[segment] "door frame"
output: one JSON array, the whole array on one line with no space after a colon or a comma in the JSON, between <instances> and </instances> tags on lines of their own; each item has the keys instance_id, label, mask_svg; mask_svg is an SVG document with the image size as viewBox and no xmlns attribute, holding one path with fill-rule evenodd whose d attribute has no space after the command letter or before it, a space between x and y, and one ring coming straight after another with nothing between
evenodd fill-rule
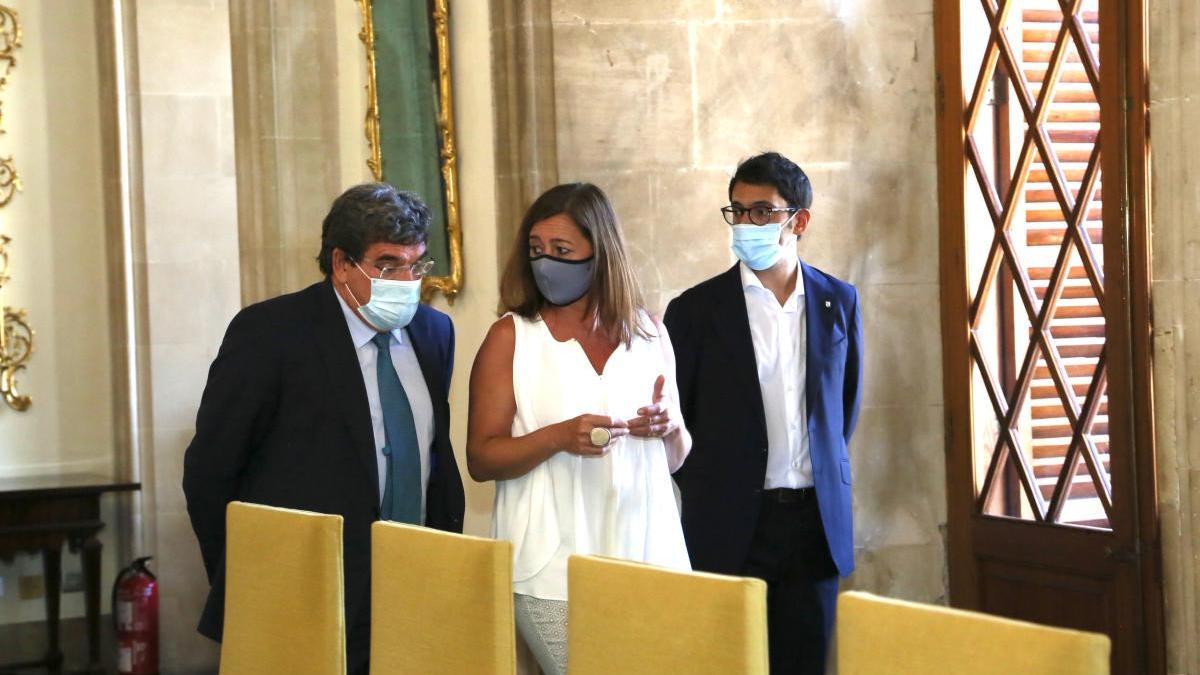
<instances>
[{"instance_id":1,"label":"door frame","mask_svg":"<svg viewBox=\"0 0 1200 675\"><path fill-rule=\"evenodd\" d=\"M1105 256L1106 278L1115 265L1127 282L1123 294L1107 294L1106 302L1123 310L1117 317L1105 311L1109 324L1109 377L1114 389L1131 393L1126 420L1109 434L1121 436L1133 449L1129 471L1134 477L1135 554L1140 556L1139 660L1147 673L1166 673L1165 626L1162 590L1162 565L1153 410L1151 284L1147 21L1146 0L1100 0L1102 32L1115 38L1101 41L1100 62L1119 65L1117 82L1124 92L1124 111L1119 98L1101 97L1103 119L1124 118L1124 124L1102 126L1101 141L1106 149L1102 158L1106 186L1118 175L1123 199L1103 199L1104 219L1117 218L1125 223L1121 246L1126 256ZM971 381L971 359L966 328L971 292L968 284L966 234L963 219L968 166L961 151L965 138L961 112L965 108L960 43L960 4L975 0L934 0L934 16L939 226L939 274L942 314L943 377L945 409L949 599L952 606L971 609L980 607L978 572L972 536L976 496L972 444L971 397L961 394Z\"/></svg>"}]
</instances>

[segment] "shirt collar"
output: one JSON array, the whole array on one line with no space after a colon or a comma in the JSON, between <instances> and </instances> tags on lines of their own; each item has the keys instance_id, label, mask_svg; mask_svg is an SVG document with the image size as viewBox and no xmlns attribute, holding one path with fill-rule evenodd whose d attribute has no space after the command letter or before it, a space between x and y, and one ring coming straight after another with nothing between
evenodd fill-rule
<instances>
[{"instance_id":1,"label":"shirt collar","mask_svg":"<svg viewBox=\"0 0 1200 675\"><path fill-rule=\"evenodd\" d=\"M360 349L367 344L377 335L377 331L368 326L349 305L335 287L334 292L342 309L352 340L355 350ZM398 343L403 344L404 329L398 329L390 332Z\"/></svg>"},{"instance_id":2,"label":"shirt collar","mask_svg":"<svg viewBox=\"0 0 1200 675\"><path fill-rule=\"evenodd\" d=\"M748 291L752 288L756 288L765 293L771 293L765 287L754 272L743 262L739 262L739 268L741 283L744 291ZM804 285L803 263L800 263L797 271L798 279L792 294L790 297L801 297L805 296Z\"/></svg>"}]
</instances>

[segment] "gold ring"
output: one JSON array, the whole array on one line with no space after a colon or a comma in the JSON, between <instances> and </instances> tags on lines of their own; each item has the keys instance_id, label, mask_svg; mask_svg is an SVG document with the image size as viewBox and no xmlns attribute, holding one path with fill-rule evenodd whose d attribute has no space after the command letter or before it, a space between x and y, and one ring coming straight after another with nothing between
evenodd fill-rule
<instances>
[{"instance_id":1,"label":"gold ring","mask_svg":"<svg viewBox=\"0 0 1200 675\"><path fill-rule=\"evenodd\" d=\"M590 440L593 446L600 448L604 447L611 441L611 433L608 428L602 427L594 427L590 433Z\"/></svg>"}]
</instances>

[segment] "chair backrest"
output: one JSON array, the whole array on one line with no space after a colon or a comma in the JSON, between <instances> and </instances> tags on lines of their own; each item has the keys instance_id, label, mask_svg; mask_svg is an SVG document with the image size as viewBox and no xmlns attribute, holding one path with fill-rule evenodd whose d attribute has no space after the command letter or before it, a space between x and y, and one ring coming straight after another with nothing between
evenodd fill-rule
<instances>
[{"instance_id":1,"label":"chair backrest","mask_svg":"<svg viewBox=\"0 0 1200 675\"><path fill-rule=\"evenodd\" d=\"M370 671L374 675L397 673L495 673L500 675L517 672L512 589L512 550L510 542L454 534L391 522L375 522L372 527L372 582Z\"/></svg>"},{"instance_id":2,"label":"chair backrest","mask_svg":"<svg viewBox=\"0 0 1200 675\"><path fill-rule=\"evenodd\" d=\"M643 564L590 556L572 556L568 562L568 668L571 675L688 672L766 674L768 670L766 619L766 585L762 580L709 574L672 571Z\"/></svg>"},{"instance_id":3,"label":"chair backrest","mask_svg":"<svg viewBox=\"0 0 1200 675\"><path fill-rule=\"evenodd\" d=\"M1110 672L1110 641L1106 635L1055 628L978 613L884 598L861 592L846 592L839 596L835 639L839 675L897 675L915 673L953 673L960 675L1105 675Z\"/></svg>"},{"instance_id":4,"label":"chair backrest","mask_svg":"<svg viewBox=\"0 0 1200 675\"><path fill-rule=\"evenodd\" d=\"M221 675L280 673L324 675L345 675L346 659L343 576L343 517L236 502L230 503L227 510L226 566L224 624L220 666Z\"/></svg>"}]
</instances>

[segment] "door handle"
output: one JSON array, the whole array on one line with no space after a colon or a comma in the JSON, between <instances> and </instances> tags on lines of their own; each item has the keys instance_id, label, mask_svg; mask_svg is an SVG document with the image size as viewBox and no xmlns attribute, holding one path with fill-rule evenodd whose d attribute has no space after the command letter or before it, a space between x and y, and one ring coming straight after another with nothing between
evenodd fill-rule
<instances>
[{"instance_id":1,"label":"door handle","mask_svg":"<svg viewBox=\"0 0 1200 675\"><path fill-rule=\"evenodd\" d=\"M1105 546L1105 555L1107 559L1121 563L1135 563L1139 561L1140 557L1140 550L1137 544L1132 545L1110 546Z\"/></svg>"}]
</instances>

